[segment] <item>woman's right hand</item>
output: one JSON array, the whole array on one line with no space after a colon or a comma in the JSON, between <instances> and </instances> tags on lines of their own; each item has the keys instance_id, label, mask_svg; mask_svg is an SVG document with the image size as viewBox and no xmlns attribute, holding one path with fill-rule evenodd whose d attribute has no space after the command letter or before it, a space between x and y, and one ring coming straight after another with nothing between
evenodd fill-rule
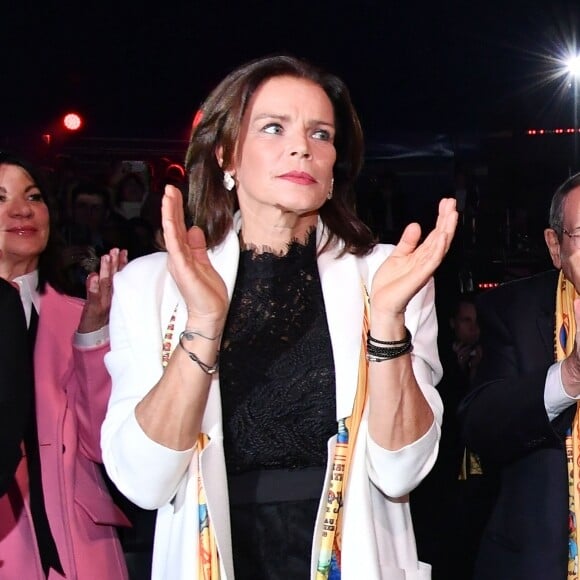
<instances>
[{"instance_id":1,"label":"woman's right hand","mask_svg":"<svg viewBox=\"0 0 580 580\"><path fill-rule=\"evenodd\" d=\"M165 243L168 254L168 270L174 279L185 302L188 312L188 328L193 328L210 336L221 334L227 313L228 303L227 289L222 279L209 260L204 232L198 227L194 226L187 231L185 223L182 192L177 188L167 184L162 201L162 224Z\"/></svg>"}]
</instances>

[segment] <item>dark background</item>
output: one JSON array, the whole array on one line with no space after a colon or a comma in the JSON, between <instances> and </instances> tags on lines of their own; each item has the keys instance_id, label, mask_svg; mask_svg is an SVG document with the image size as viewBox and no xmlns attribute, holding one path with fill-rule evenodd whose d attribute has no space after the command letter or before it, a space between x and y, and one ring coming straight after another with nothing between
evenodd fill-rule
<instances>
[{"instance_id":1,"label":"dark background","mask_svg":"<svg viewBox=\"0 0 580 580\"><path fill-rule=\"evenodd\" d=\"M173 1L146 3L100 1L96 2L8 2L2 7L2 122L4 134L49 131L67 109L76 109L86 117L85 134L120 137L187 138L194 110L222 76L246 60L274 52L287 52L310 59L336 73L347 82L369 138L378 139L395 130L442 131L508 129L572 122L571 91L560 92L558 81L544 84L551 66L545 59L561 51L565 42L572 42L580 11L577 1L457 1L321 0L217 2Z\"/></svg>"},{"instance_id":2,"label":"dark background","mask_svg":"<svg viewBox=\"0 0 580 580\"><path fill-rule=\"evenodd\" d=\"M453 173L458 164L465 164L476 182L481 200L476 233L466 253L467 268L479 270L479 279L514 277L545 266L546 252L541 238L553 189L578 167L572 135L528 135L526 130L572 127L574 119L573 91L559 61L576 43L580 22L580 2L564 0L448 1L324 0L209 2L167 0L151 4L105 0L98 2L11 2L2 8L0 83L0 148L41 151L47 164L60 153L86 158L97 153L135 159L165 155L181 163L194 114L208 92L233 68L254 57L283 52L306 58L343 77L350 89L367 137L367 175L382 167L397 174L408 217L429 228L439 197L453 192ZM61 116L72 109L84 116L84 128L73 136L62 131ZM362 204L371 198L363 180L359 195ZM50 147L43 143L42 134L51 134ZM487 272L491 263L501 269Z\"/></svg>"}]
</instances>

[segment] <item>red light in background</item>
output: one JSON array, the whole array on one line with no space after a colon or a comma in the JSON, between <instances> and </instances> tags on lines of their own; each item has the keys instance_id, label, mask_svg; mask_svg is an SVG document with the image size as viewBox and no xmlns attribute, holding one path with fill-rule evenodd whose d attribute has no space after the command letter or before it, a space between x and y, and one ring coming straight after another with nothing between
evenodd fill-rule
<instances>
[{"instance_id":1,"label":"red light in background","mask_svg":"<svg viewBox=\"0 0 580 580\"><path fill-rule=\"evenodd\" d=\"M478 283L478 289L482 290L486 290L495 288L499 286L499 282L482 282Z\"/></svg>"},{"instance_id":2,"label":"red light in background","mask_svg":"<svg viewBox=\"0 0 580 580\"><path fill-rule=\"evenodd\" d=\"M571 127L567 128L543 129L530 129L526 130L526 135L530 136L533 135L550 135L554 134L559 135L580 133L580 129L570 128Z\"/></svg>"},{"instance_id":3,"label":"red light in background","mask_svg":"<svg viewBox=\"0 0 580 580\"><path fill-rule=\"evenodd\" d=\"M185 176L185 170L180 164L176 163L172 163L167 167L166 171L166 175L173 175L181 177L179 178L184 178Z\"/></svg>"},{"instance_id":4,"label":"red light in background","mask_svg":"<svg viewBox=\"0 0 580 580\"><path fill-rule=\"evenodd\" d=\"M82 124L82 118L76 113L69 113L64 116L63 120L63 124L66 129L70 131L76 131L81 128Z\"/></svg>"},{"instance_id":5,"label":"red light in background","mask_svg":"<svg viewBox=\"0 0 580 580\"><path fill-rule=\"evenodd\" d=\"M194 129L198 126L201 121L203 117L203 111L200 109L198 109L194 117L192 124L192 129Z\"/></svg>"},{"instance_id":6,"label":"red light in background","mask_svg":"<svg viewBox=\"0 0 580 580\"><path fill-rule=\"evenodd\" d=\"M52 135L47 133L42 135L42 139L46 145L50 145L52 141Z\"/></svg>"}]
</instances>

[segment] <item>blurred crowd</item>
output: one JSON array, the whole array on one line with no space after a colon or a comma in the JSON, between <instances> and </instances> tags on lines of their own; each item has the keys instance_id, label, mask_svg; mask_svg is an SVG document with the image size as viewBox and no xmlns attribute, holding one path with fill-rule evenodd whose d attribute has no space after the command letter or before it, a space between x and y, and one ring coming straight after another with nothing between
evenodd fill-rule
<instances>
[{"instance_id":1,"label":"blurred crowd","mask_svg":"<svg viewBox=\"0 0 580 580\"><path fill-rule=\"evenodd\" d=\"M83 165L79 160L69 156L58 156L51 165L40 168L45 172L49 186L47 200L62 249L62 266L66 274L67 291L73 296L85 297L84 283L88 273L95 270L99 258L115 247L127 249L129 261L164 248L161 230L161 201L165 184L175 185L183 192L185 204L187 189L185 173L182 164L163 157L148 161L115 159L96 167Z\"/></svg>"}]
</instances>

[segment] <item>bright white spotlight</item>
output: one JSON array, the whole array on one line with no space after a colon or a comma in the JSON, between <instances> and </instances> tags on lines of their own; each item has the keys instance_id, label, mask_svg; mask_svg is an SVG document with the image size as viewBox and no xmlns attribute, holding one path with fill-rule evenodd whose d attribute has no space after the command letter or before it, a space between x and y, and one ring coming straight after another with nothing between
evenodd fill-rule
<instances>
[{"instance_id":1,"label":"bright white spotlight","mask_svg":"<svg viewBox=\"0 0 580 580\"><path fill-rule=\"evenodd\" d=\"M580 78L580 55L578 55L567 59L566 64L566 69L568 73L572 76L576 78Z\"/></svg>"}]
</instances>

